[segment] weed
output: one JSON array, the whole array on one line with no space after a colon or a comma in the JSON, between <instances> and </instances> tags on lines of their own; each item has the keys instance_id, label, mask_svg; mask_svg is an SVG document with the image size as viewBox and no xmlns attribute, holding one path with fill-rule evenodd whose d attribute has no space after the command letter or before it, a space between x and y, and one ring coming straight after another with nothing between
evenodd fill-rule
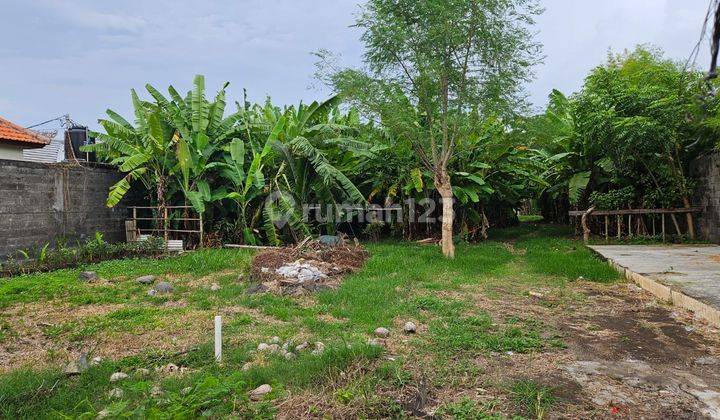
<instances>
[{"instance_id":1,"label":"weed","mask_svg":"<svg viewBox=\"0 0 720 420\"><path fill-rule=\"evenodd\" d=\"M539 384L531 380L521 380L513 383L511 389L512 398L517 407L523 411L524 413L540 420L544 418L547 412L555 402L556 400L552 393L552 389L544 385Z\"/></svg>"}]
</instances>

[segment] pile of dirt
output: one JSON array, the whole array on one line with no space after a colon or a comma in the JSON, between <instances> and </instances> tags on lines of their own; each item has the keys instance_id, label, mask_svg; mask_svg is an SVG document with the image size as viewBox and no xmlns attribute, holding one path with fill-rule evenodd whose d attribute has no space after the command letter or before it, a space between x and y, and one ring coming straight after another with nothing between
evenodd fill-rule
<instances>
[{"instance_id":1,"label":"pile of dirt","mask_svg":"<svg viewBox=\"0 0 720 420\"><path fill-rule=\"evenodd\" d=\"M294 295L334 288L338 287L342 279L345 275L356 271L361 268L369 256L367 250L358 244L350 245L342 244L332 245L324 244L318 241L307 241L296 247L285 247L260 251L253 258L251 265L251 275L253 280L260 283L250 287L255 292L262 292L267 291L287 295Z\"/></svg>"}]
</instances>

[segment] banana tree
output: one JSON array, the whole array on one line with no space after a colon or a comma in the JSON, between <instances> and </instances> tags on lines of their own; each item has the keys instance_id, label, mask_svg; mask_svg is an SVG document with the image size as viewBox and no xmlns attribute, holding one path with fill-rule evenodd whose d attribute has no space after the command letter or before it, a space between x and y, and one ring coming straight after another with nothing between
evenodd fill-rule
<instances>
[{"instance_id":1,"label":"banana tree","mask_svg":"<svg viewBox=\"0 0 720 420\"><path fill-rule=\"evenodd\" d=\"M359 124L359 118L351 113L342 115L337 108L339 98L333 97L322 103L314 102L309 105L301 104L297 107L276 108L269 102L263 107L254 107L254 119L248 126L281 129L275 134L273 129L271 145L274 153L275 167L278 168L268 185L277 200L266 202L265 229L268 238L277 238L279 233L268 220L278 212L284 214L292 233L297 237L308 234L310 230L308 225L303 219L300 204L328 204L333 207L332 215L339 204L343 203L364 205L367 200L345 173L356 161L355 157L360 153L369 152L369 146L355 139L355 129L352 125ZM327 230L332 231L337 221L329 218L325 224Z\"/></svg>"},{"instance_id":2,"label":"banana tree","mask_svg":"<svg viewBox=\"0 0 720 420\"><path fill-rule=\"evenodd\" d=\"M127 194L133 181L140 180L149 191L154 191L160 213L166 208L170 183L177 165L177 144L173 128L163 117L162 109L156 104L140 100L136 92L131 89L131 95L135 117L134 125L112 110L107 110L108 119L100 119L99 123L104 129L106 133L93 133L97 140L96 144L84 146L82 150L97 153L98 157L114 165L118 165L119 170L126 175L110 188L107 203L107 207L114 207Z\"/></svg>"},{"instance_id":3,"label":"banana tree","mask_svg":"<svg viewBox=\"0 0 720 420\"><path fill-rule=\"evenodd\" d=\"M246 170L246 151L245 142L241 139L236 138L223 148L223 162L213 162L207 165L207 169L217 168L221 177L228 181L231 186L230 192L223 192L222 199L232 200L236 204L238 211L236 223L237 227L242 233L244 242L250 244L258 243L253 230L253 224L259 213L255 212L255 217L249 218L248 209L253 201L267 192L266 184L263 170L272 148L272 144L276 141L284 125L284 118L278 120L275 126L268 136L261 150L252 150L252 157ZM278 243L277 239L271 242Z\"/></svg>"},{"instance_id":4,"label":"banana tree","mask_svg":"<svg viewBox=\"0 0 720 420\"><path fill-rule=\"evenodd\" d=\"M242 128L238 123L241 119L242 114L240 110L225 117L227 83L223 84L212 102L206 98L204 76L196 75L193 82L193 89L183 98L172 85L168 89L170 101L156 89L148 84L146 88L162 111L165 118L174 127L177 146L177 168L180 175L177 179L180 187L187 199L198 213L205 213L207 203L217 201L225 197L228 192L221 186L213 190L208 179L213 160L219 159L224 147L240 134Z\"/></svg>"}]
</instances>

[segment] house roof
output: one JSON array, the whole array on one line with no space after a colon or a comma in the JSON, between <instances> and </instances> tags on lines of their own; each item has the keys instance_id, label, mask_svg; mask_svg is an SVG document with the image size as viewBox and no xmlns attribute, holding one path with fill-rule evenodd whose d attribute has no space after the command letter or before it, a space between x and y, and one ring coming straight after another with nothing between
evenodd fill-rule
<instances>
[{"instance_id":1,"label":"house roof","mask_svg":"<svg viewBox=\"0 0 720 420\"><path fill-rule=\"evenodd\" d=\"M51 139L31 130L24 128L5 119L0 116L0 143L10 142L20 146L31 147L42 147L50 144Z\"/></svg>"}]
</instances>

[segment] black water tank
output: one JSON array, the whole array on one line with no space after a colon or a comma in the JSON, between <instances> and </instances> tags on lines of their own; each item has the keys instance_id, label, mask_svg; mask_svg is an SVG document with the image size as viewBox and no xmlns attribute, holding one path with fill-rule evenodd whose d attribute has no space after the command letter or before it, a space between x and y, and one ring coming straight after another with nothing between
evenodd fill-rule
<instances>
[{"instance_id":1,"label":"black water tank","mask_svg":"<svg viewBox=\"0 0 720 420\"><path fill-rule=\"evenodd\" d=\"M68 129L68 132L75 158L79 160L85 160L89 162L96 162L95 152L91 153L81 151L80 148L85 145L94 144L94 138L89 137L89 133L87 127L79 126L73 126Z\"/></svg>"}]
</instances>

